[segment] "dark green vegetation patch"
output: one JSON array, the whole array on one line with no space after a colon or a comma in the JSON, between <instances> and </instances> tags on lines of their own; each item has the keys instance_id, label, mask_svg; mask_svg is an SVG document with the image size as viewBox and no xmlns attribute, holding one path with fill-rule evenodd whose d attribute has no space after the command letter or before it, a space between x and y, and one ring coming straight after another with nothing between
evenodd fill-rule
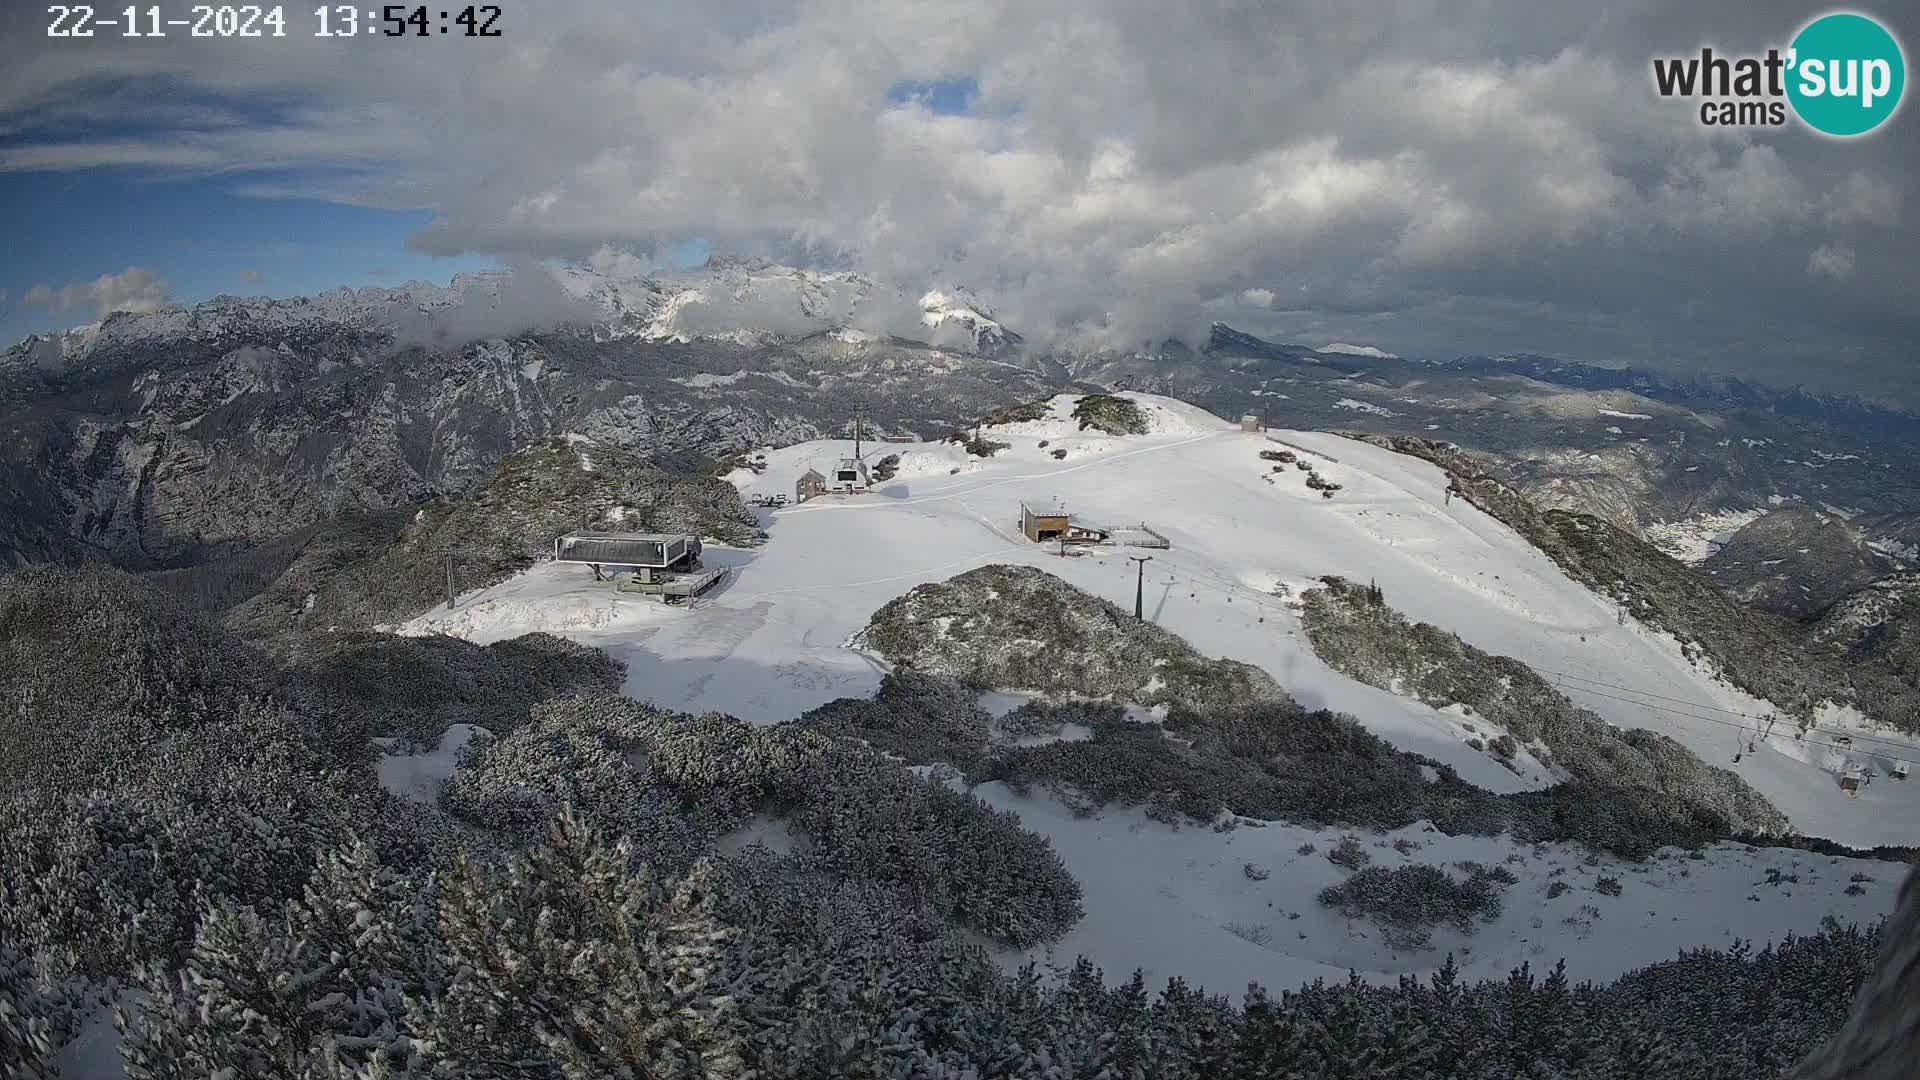
<instances>
[{"instance_id":1,"label":"dark green vegetation patch","mask_svg":"<svg viewBox=\"0 0 1920 1080\"><path fill-rule=\"evenodd\" d=\"M1094 394L1077 399L1072 414L1079 423L1080 430L1093 428L1110 435L1144 435L1149 433L1150 426L1146 413L1131 399L1105 394Z\"/></svg>"},{"instance_id":2,"label":"dark green vegetation patch","mask_svg":"<svg viewBox=\"0 0 1920 1080\"><path fill-rule=\"evenodd\" d=\"M193 606L219 614L242 636L274 646L302 647L287 635L362 629L405 621L445 601L448 552L453 553L456 588L463 592L495 584L533 565L563 532L592 529L633 532L686 532L712 541L747 547L765 538L733 486L711 476L664 470L639 456L612 448L551 439L535 442L503 457L480 485L464 496L438 499L410 512L350 516L309 527L249 552L154 576L155 581Z\"/></svg>"},{"instance_id":3,"label":"dark green vegetation patch","mask_svg":"<svg viewBox=\"0 0 1920 1080\"><path fill-rule=\"evenodd\" d=\"M1334 669L1367 684L1411 697L1437 709L1460 703L1506 732L1491 745L1496 754L1510 760L1518 742L1538 746L1537 757L1582 781L1596 785L1647 788L1725 819L1735 832L1774 833L1786 831L1787 819L1736 773L1708 765L1672 738L1642 729L1618 730L1592 711L1578 707L1518 659L1484 653L1453 634L1427 623L1411 624L1374 588L1358 586L1331 576L1318 588L1303 593L1302 623L1317 656Z\"/></svg>"}]
</instances>

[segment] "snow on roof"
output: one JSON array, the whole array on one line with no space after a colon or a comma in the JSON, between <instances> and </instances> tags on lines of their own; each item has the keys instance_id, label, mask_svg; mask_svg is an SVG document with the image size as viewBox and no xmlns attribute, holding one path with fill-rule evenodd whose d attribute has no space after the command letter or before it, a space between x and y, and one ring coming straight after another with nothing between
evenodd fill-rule
<instances>
[{"instance_id":1,"label":"snow on roof","mask_svg":"<svg viewBox=\"0 0 1920 1080\"><path fill-rule=\"evenodd\" d=\"M589 541L632 541L659 542L680 539L693 539L692 534L680 533L637 533L615 532L573 532L565 535L562 539Z\"/></svg>"}]
</instances>

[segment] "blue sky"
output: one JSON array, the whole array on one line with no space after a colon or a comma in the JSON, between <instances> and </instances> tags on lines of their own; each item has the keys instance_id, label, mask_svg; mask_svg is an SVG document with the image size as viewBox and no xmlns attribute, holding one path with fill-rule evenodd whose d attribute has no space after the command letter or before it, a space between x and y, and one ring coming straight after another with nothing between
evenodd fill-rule
<instances>
[{"instance_id":1,"label":"blue sky","mask_svg":"<svg viewBox=\"0 0 1920 1080\"><path fill-rule=\"evenodd\" d=\"M54 310L22 303L36 284L57 290L137 267L151 270L170 283L172 299L189 304L222 294L288 296L309 294L337 287L393 286L416 278L445 284L454 274L500 268L497 259L484 255L435 256L408 251L407 238L434 219L434 212L374 209L318 200L261 198L239 193L244 185L296 187L316 177L256 173L185 179L155 178L129 169L56 173L0 173L0 206L7 207L6 243L0 246L0 343L9 344L31 334L94 321L91 309ZM694 265L707 258L707 246L696 237L678 244L668 258L678 265Z\"/></svg>"},{"instance_id":2,"label":"blue sky","mask_svg":"<svg viewBox=\"0 0 1920 1080\"><path fill-rule=\"evenodd\" d=\"M8 207L7 243L0 251L0 342L11 343L26 335L93 321L95 312L81 306L63 311L22 302L35 285L57 290L137 267L153 271L169 283L171 299L189 304L222 294L292 296L343 286L396 285L415 278L443 283L458 273L499 268L498 260L483 255L435 256L408 250L406 238L434 220L434 211L376 209L319 200L263 198L245 193L257 189L314 190L324 186L325 174L246 171L213 176L169 177L136 169L97 169L72 172L0 172L0 206ZM887 94L890 105L918 102L937 115L968 113L979 96L978 82L969 76L896 83ZM698 264L709 252L703 240L691 237L675 246L668 258L679 265ZM130 133L97 128L86 134L96 138Z\"/></svg>"},{"instance_id":3,"label":"blue sky","mask_svg":"<svg viewBox=\"0 0 1920 1080\"><path fill-rule=\"evenodd\" d=\"M889 90L888 99L891 104L899 105L916 100L923 102L931 112L944 115L956 115L968 112L979 95L979 87L976 78L968 76L924 81L909 81L898 83Z\"/></svg>"},{"instance_id":4,"label":"blue sky","mask_svg":"<svg viewBox=\"0 0 1920 1080\"><path fill-rule=\"evenodd\" d=\"M339 286L395 285L413 277L444 282L457 272L494 268L496 260L479 256L440 258L408 252L405 237L431 221L431 212L376 210L325 202L252 198L234 194L237 184L267 180L258 174L184 180L148 179L121 169L82 172L0 174L0 205L8 206L7 243L0 246L0 286L9 296L0 310L0 338L10 342L31 333L93 320L90 310L53 311L21 304L25 294L37 284L57 289L139 265L170 281L174 299L190 302L224 294L292 296Z\"/></svg>"}]
</instances>

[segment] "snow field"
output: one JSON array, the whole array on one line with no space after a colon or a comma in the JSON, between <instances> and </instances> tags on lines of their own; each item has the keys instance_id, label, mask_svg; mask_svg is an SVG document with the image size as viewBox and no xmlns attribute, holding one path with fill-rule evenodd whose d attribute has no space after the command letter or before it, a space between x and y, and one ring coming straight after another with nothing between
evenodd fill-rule
<instances>
[{"instance_id":1,"label":"snow field","mask_svg":"<svg viewBox=\"0 0 1920 1080\"><path fill-rule=\"evenodd\" d=\"M627 694L684 711L720 710L760 724L779 723L835 698L872 694L887 666L857 645L869 615L902 592L991 562L1035 565L1130 611L1139 579L1145 615L1199 651L1261 666L1305 706L1348 712L1394 746L1445 761L1469 782L1500 793L1544 786L1554 779L1528 757L1517 775L1465 740L1499 735L1493 725L1355 682L1317 660L1280 585L1294 595L1328 573L1380 584L1389 604L1489 652L1517 657L1612 723L1668 733L1710 763L1735 770L1777 805L1800 831L1861 847L1920 839L1920 783L1881 780L1850 800L1838 788L1834 762L1804 757L1789 724L1764 741L1746 718L1774 711L1688 663L1672 639L1627 620L1502 524L1461 500L1444 500L1445 474L1422 461L1320 432L1278 431L1275 438L1316 453L1312 466L1343 489L1327 500L1304 485L1306 473L1258 459L1273 443L1181 402L1128 393L1152 416L1152 434L1119 438L1076 429L1069 395L1054 400L1054 418L986 430L1010 448L983 460L952 444L873 444L867 460L900 453L900 474L864 496L828 497L761 515L772 539L757 550L707 548L709 562L734 568L727 582L688 609L612 592L581 567L547 564L410 621L402 633L453 633L484 644L539 628L605 649L628 664ZM1369 923L1351 926L1313 899L1344 872L1294 851L1310 840L1322 850L1336 834L1291 825L1174 831L1127 810L1081 820L1052 798L1019 798L988 784L977 792L1050 837L1087 890L1087 918L1050 951L1060 961L1083 952L1117 978L1137 966L1236 993L1251 979L1276 988L1355 967L1377 978L1430 969L1452 947L1469 974L1500 976L1524 958L1549 965L1564 954L1575 978L1607 978L1694 946L1813 930L1827 912L1866 922L1890 909L1897 866L1828 860L1802 852L1721 847L1705 862L1675 858L1612 869L1625 886L1619 898L1594 894L1573 850L1517 851L1509 841L1406 830L1387 838L1362 836L1377 865L1522 857L1500 921L1463 941L1436 930L1434 954L1394 956ZM1069 560L1019 535L1019 503L1048 506L1059 500L1076 516L1109 524L1148 523L1172 540L1171 550L1103 549ZM852 443L832 440L768 451L768 470L731 476L745 494L787 492L806 467L828 468ZM1801 873L1798 886L1754 886L1768 868ZM1547 902L1546 875L1559 868L1575 892ZM1372 845L1397 837L1427 845L1408 857ZM1878 877L1861 897L1843 894L1852 871ZM1571 926L1561 921L1588 902L1602 914ZM1244 876L1249 860L1272 869L1265 882ZM1152 555L1141 579L1126 554ZM1734 765L1735 744L1756 744Z\"/></svg>"},{"instance_id":2,"label":"snow field","mask_svg":"<svg viewBox=\"0 0 1920 1080\"><path fill-rule=\"evenodd\" d=\"M1350 876L1325 858L1343 832L1288 824L1244 824L1224 832L1201 826L1172 827L1147 819L1141 811L1112 809L1084 820L1052 797L1018 797L995 783L974 792L1049 837L1085 890L1086 916L1058 942L1003 958L1010 968L1028 960L1065 966L1084 953L1116 980L1142 967L1152 987L1175 975L1237 997L1251 981L1277 991L1319 978L1344 980L1350 967L1372 982L1390 984L1403 974L1427 975L1452 951L1464 977L1501 979L1525 960L1541 973L1563 957L1573 978L1607 981L1633 969L1673 958L1684 948L1729 946L1736 937L1760 943L1817 930L1824 915L1865 925L1892 909L1905 866L1730 844L1713 847L1701 861L1669 848L1643 865L1608 858L1589 867L1581 851L1562 845L1527 846L1503 837L1446 836L1420 823L1389 834L1357 833L1374 866L1440 865L1457 879L1467 875L1452 864L1467 860L1502 867L1519 880L1504 889L1502 914L1470 935L1436 926L1431 949L1396 953L1373 921L1348 919L1317 901L1319 891ZM1595 891L1602 875L1620 880L1618 897ZM1858 896L1845 893L1855 873L1871 877ZM1248 863L1268 872L1265 881L1248 877ZM1547 892L1559 881L1569 890L1550 900ZM1768 869L1781 873L1781 884L1768 884ZM1402 853L1395 841L1421 845Z\"/></svg>"}]
</instances>

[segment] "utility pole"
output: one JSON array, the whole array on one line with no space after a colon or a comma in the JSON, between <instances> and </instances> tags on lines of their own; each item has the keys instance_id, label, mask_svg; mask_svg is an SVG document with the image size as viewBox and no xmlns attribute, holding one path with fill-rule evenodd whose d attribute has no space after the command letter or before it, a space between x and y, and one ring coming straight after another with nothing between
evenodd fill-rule
<instances>
[{"instance_id":1,"label":"utility pole","mask_svg":"<svg viewBox=\"0 0 1920 1080\"><path fill-rule=\"evenodd\" d=\"M458 557L480 554L477 550L453 547L437 549L435 553L446 560L446 589L447 605L450 611L454 608L458 593L456 586L456 561Z\"/></svg>"},{"instance_id":2,"label":"utility pole","mask_svg":"<svg viewBox=\"0 0 1920 1080\"><path fill-rule=\"evenodd\" d=\"M1136 563L1137 572L1135 614L1136 620L1143 620L1143 597L1144 563L1152 560L1152 556L1131 556L1127 557Z\"/></svg>"}]
</instances>

